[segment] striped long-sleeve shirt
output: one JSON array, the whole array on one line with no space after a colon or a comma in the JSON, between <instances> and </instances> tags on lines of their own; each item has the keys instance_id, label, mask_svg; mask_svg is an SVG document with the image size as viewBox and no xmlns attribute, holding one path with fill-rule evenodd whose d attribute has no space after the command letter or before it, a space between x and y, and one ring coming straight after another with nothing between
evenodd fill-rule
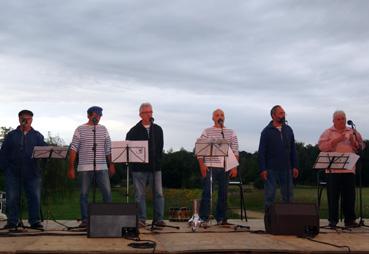
<instances>
[{"instance_id":1,"label":"striped long-sleeve shirt","mask_svg":"<svg viewBox=\"0 0 369 254\"><path fill-rule=\"evenodd\" d=\"M93 171L94 152L93 150L94 126L85 124L80 126L76 129L74 133L73 138L71 145L71 149L77 152L79 157L78 166L78 171ZM96 127L96 170L108 170L106 156L111 154L111 140L108 132L105 126L98 124Z\"/></svg>"},{"instance_id":2,"label":"striped long-sleeve shirt","mask_svg":"<svg viewBox=\"0 0 369 254\"><path fill-rule=\"evenodd\" d=\"M231 129L227 128L222 128L224 129L213 127L209 127L211 128L206 128L202 133L200 138L213 139L222 139L224 134L224 139L226 140L234 154L234 155L238 156L239 155L239 151L238 140L235 132ZM220 164L218 163L223 164L224 160L224 157L206 157L205 156L204 161L206 165L212 165L213 163ZM222 135L222 131L223 129L223 133Z\"/></svg>"}]
</instances>

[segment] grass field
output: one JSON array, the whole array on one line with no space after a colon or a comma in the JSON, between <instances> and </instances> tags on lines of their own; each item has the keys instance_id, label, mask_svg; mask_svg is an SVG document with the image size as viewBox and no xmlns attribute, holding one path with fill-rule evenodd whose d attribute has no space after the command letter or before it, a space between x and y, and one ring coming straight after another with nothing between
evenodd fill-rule
<instances>
[{"instance_id":1,"label":"grass field","mask_svg":"<svg viewBox=\"0 0 369 254\"><path fill-rule=\"evenodd\" d=\"M67 219L76 219L80 217L79 202L79 194L77 189L63 198L57 198L54 192L53 198L49 198L48 203L45 199L42 205L42 209L44 218ZM179 207L183 207L192 208L192 199L200 199L201 195L201 189L164 189L165 203L165 215L168 219L168 212L170 208ZM246 206L248 210L263 212L263 190L258 190L247 186L245 189ZM294 200L300 202L308 202L315 203L317 199L317 192L315 187L305 186L297 186L294 191ZM235 186L230 187L228 197L229 207L239 207L239 189ZM369 217L369 188L363 188L363 210L365 218ZM125 188L113 188L113 202L125 202ZM327 218L327 204L326 193L324 190L322 197L322 204L320 210L320 214L321 218ZM147 196L148 213L148 217L151 218L152 212L152 198L149 192ZM229 210L229 217L233 218L237 218L240 216L236 213L240 210L238 209ZM134 202L133 190L130 190L130 202ZM96 201L100 203L101 197L97 190ZM357 201L357 217L359 215L359 202ZM213 197L214 203L216 200L216 189ZM279 200L279 190L277 191L277 200ZM92 192L90 192L90 200L92 200ZM27 216L23 211L23 219ZM357 199L359 201L358 192L357 192Z\"/></svg>"}]
</instances>

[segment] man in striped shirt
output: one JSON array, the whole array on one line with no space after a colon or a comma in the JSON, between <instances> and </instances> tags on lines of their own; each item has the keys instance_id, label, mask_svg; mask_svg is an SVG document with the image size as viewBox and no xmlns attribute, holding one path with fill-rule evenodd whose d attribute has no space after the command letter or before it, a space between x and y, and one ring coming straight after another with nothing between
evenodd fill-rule
<instances>
[{"instance_id":1,"label":"man in striped shirt","mask_svg":"<svg viewBox=\"0 0 369 254\"><path fill-rule=\"evenodd\" d=\"M235 167L228 171L225 170L224 157L198 157L198 160L202 177L203 187L202 199L201 199L199 215L201 220L206 222L209 219L211 195L210 188L211 183L210 180L210 170L211 170L213 179L215 179L218 183L218 198L215 217L218 225L228 225L226 216L227 206L227 199L228 183L229 177L237 177L237 168ZM236 158L239 159L238 144L238 140L235 132L231 129L224 127L224 120L225 118L223 110L217 108L213 113L212 119L215 125L206 129L202 132L201 138L210 139L225 139L229 145ZM219 165L223 165L220 167L215 167L212 165Z\"/></svg>"},{"instance_id":2,"label":"man in striped shirt","mask_svg":"<svg viewBox=\"0 0 369 254\"><path fill-rule=\"evenodd\" d=\"M79 227L87 227L88 211L88 196L90 185L94 181L101 192L104 202L111 202L112 200L109 176L115 175L115 167L111 160L111 139L105 126L98 124L102 115L102 108L97 106L92 106L87 111L88 123L81 125L75 130L70 149L70 154L68 176L69 179L75 179L75 163L77 152L79 157L77 170L79 174L80 188L80 199L81 219L82 221ZM96 156L94 159L94 149L96 149ZM96 140L94 146L94 131Z\"/></svg>"}]
</instances>

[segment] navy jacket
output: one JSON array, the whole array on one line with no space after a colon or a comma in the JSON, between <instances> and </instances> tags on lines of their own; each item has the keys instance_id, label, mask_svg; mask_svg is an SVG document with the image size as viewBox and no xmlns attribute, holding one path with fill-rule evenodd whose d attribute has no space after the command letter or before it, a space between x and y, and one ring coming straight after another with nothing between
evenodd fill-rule
<instances>
[{"instance_id":1,"label":"navy jacket","mask_svg":"<svg viewBox=\"0 0 369 254\"><path fill-rule=\"evenodd\" d=\"M140 120L134 127L132 127L126 136L126 140L148 140L149 152L149 163L129 163L131 171L151 172L155 163L155 170L157 171L162 170L160 166L162 155L164 142L163 139L163 132L162 128L158 125L154 124L150 127L150 134L149 136L147 130L142 124ZM155 141L155 147L153 146Z\"/></svg>"},{"instance_id":2,"label":"navy jacket","mask_svg":"<svg viewBox=\"0 0 369 254\"><path fill-rule=\"evenodd\" d=\"M37 159L32 159L33 148L36 146L42 146L46 145L43 135L37 131L32 128L25 136L23 134L19 126L14 130L9 132L6 136L2 145L0 153L1 155L1 168L7 172L11 174L18 174L20 169L23 177L40 176L40 169L37 162Z\"/></svg>"},{"instance_id":3,"label":"navy jacket","mask_svg":"<svg viewBox=\"0 0 369 254\"><path fill-rule=\"evenodd\" d=\"M295 142L293 131L291 127L287 125L284 125L281 133L277 128L273 126L272 121L263 129L261 134L258 153L259 170L284 170L293 168L297 168L297 158Z\"/></svg>"}]
</instances>

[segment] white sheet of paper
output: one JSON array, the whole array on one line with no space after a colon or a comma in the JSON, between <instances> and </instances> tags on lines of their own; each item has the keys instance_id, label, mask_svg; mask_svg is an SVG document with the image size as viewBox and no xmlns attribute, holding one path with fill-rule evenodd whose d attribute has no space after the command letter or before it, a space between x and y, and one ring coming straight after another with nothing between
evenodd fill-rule
<instances>
[{"instance_id":1,"label":"white sheet of paper","mask_svg":"<svg viewBox=\"0 0 369 254\"><path fill-rule=\"evenodd\" d=\"M230 147L229 146L228 155L226 158L226 166L225 171L228 171L235 167L236 167L240 164L239 163L234 153Z\"/></svg>"},{"instance_id":2,"label":"white sheet of paper","mask_svg":"<svg viewBox=\"0 0 369 254\"><path fill-rule=\"evenodd\" d=\"M115 163L123 163L127 162L127 146L129 149L129 157L129 162L140 163L148 163L149 161L148 147L148 143L147 139L142 141L112 141L112 161Z\"/></svg>"}]
</instances>

